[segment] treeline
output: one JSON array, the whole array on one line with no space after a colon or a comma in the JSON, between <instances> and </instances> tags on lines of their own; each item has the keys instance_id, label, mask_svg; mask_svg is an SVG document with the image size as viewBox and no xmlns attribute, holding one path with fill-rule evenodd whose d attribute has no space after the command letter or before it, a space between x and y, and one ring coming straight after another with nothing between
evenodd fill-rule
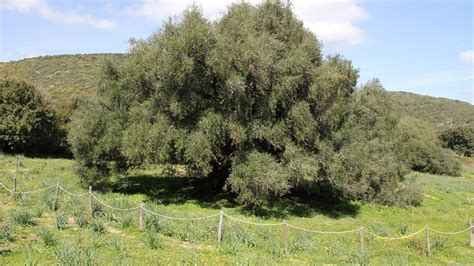
<instances>
[{"instance_id":1,"label":"treeline","mask_svg":"<svg viewBox=\"0 0 474 266\"><path fill-rule=\"evenodd\" d=\"M204 178L217 189L225 189L235 193L238 201L249 207L260 207L297 190L315 197L331 197L343 199L357 199L387 204L419 204L423 196L415 183L406 184L404 177L410 169L438 174L460 175L460 164L454 153L443 146L452 148L468 157L472 152L472 130L463 128L461 134L454 128L441 134L443 143L433 128L425 122L396 113L391 99L377 79L357 88L358 71L350 61L338 55L323 57L319 40L294 17L289 5L276 1L267 1L256 6L243 3L232 5L220 20L210 23L194 5L184 12L181 18L170 21L146 40L133 41L128 55L120 60L104 62L97 84L97 96L78 103L68 127L68 142L78 164L78 170L85 184L104 182L111 173L152 164L184 164L190 174ZM24 101L2 93L1 111L13 117L11 124L23 122L15 110L28 108ZM19 131L7 131L8 125L2 121L0 146L7 151L14 151L11 135ZM15 84L7 80L5 87ZM12 104L23 108L7 107ZM54 127L54 123L42 123Z\"/></svg>"}]
</instances>

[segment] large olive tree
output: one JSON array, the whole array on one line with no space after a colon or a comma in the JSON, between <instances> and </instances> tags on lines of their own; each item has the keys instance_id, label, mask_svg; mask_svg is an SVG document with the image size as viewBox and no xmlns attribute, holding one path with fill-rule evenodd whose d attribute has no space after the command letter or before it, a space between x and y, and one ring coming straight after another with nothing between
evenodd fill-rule
<instances>
[{"instance_id":1,"label":"large olive tree","mask_svg":"<svg viewBox=\"0 0 474 266\"><path fill-rule=\"evenodd\" d=\"M383 108L377 116L350 114L359 109L354 107L359 101L353 96L359 73L349 61L337 55L323 58L319 41L293 14L290 7L277 1L267 1L257 6L243 3L232 5L218 22L211 22L204 18L199 8L191 7L178 19L171 20L146 40L132 41L128 57L119 64L105 63L99 87L99 98L80 108L73 118L69 139L75 156L81 166L86 168L86 181L93 182L97 180L92 173L106 174L113 169L120 169L147 164L172 163L184 164L192 174L206 177L218 187L224 187L236 193L243 204L257 206L283 195L302 182L325 183L340 195L350 198L372 199L382 190L375 188L378 174L375 170L367 173L359 167L365 167L367 163L348 165L343 154L349 154L349 160L360 160L357 156L350 155L351 151L363 150L360 154L369 153L364 143L368 142L375 152L382 153L390 149L390 137L380 138L376 133L386 129L389 135L393 128L386 117L390 112L385 106L369 103L374 100L368 96L364 98L374 109ZM380 130L363 138L365 126L357 128L359 138L340 142L333 138L335 133L350 126L357 127L358 119L370 118L368 127L382 125ZM396 163L390 163L391 171L384 171L384 193L398 186L402 175ZM369 154L373 165L390 162L396 154L389 152L385 157ZM350 183L359 186L361 177L371 179L358 188L351 188ZM379 148L378 139L389 142ZM361 196L370 189L370 196ZM344 193L352 189L358 192Z\"/></svg>"}]
</instances>

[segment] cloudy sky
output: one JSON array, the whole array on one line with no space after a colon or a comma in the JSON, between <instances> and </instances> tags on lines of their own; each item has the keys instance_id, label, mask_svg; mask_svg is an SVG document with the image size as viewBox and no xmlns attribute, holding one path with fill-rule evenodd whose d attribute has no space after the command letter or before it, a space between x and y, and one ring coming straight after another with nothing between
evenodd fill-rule
<instances>
[{"instance_id":1,"label":"cloudy sky","mask_svg":"<svg viewBox=\"0 0 474 266\"><path fill-rule=\"evenodd\" d=\"M291 0L294 11L304 23L306 27L314 32L323 43L325 55L339 53L352 60L355 66L360 69L360 84L375 77L380 79L387 90L403 90L428 95L462 100L474 104L474 2L470 0L370 0L363 1L351 0ZM114 0L79 0L75 1L61 0L0 0L0 61L8 61L43 55L114 52L126 52L129 38L146 38L171 16L177 15L194 2L202 7L206 16L217 20L233 0ZM250 0L251 3L259 3L259 0Z\"/></svg>"}]
</instances>

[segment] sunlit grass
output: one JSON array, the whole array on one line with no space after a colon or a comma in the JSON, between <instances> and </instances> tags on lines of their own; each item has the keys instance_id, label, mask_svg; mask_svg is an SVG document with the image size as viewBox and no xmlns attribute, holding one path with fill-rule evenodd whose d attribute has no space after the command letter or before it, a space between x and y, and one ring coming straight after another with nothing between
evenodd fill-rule
<instances>
[{"instance_id":1,"label":"sunlit grass","mask_svg":"<svg viewBox=\"0 0 474 266\"><path fill-rule=\"evenodd\" d=\"M393 242L379 240L365 234L365 253L360 253L358 232L345 235L319 235L289 229L289 257L284 254L282 235L282 227L259 227L239 223L229 219L224 219L223 240L220 248L216 248L218 216L207 220L190 222L162 219L145 214L145 232L138 231L138 210L124 212L112 211L95 203L95 218L88 215L87 196L80 198L68 196L64 192L59 192L58 209L56 213L50 211L53 190L36 194L23 195L14 202L4 190L0 194L0 231L4 232L5 238L0 240L0 264L21 264L29 260L51 265L67 259L89 260L92 255L94 264L177 264L181 263L200 264L264 264L275 263L301 265L328 263L344 264L359 263L382 264L471 263L474 249L468 246L469 232L446 237L431 233L432 255L427 258L424 232L410 239ZM170 177L158 168L147 170L134 170L127 176L116 176L115 181L128 180L120 185L135 191L132 195L125 193L124 187L116 187L115 192L96 192L98 197L113 206L127 208L144 203L146 208L169 216L188 217L216 214L222 209L229 215L256 222L268 223L279 222L285 219L291 224L308 229L338 231L364 227L379 235L400 236L412 233L428 224L432 228L442 231L458 231L468 227L468 218L474 214L467 201L468 197L474 198L474 181L470 159L464 159L465 166L462 178L415 173L410 174L408 178L416 178L422 186L426 196L420 207L392 207L356 202L349 202L333 207L325 205L302 205L299 210L285 205L276 205L266 213L265 217L253 215L236 206L225 196L214 198L191 194L192 185L185 176ZM74 172L74 161L58 159L35 159L19 157L20 166L17 178L19 191L35 190L58 182L68 190L75 193L85 192ZM0 155L0 181L10 187L15 171L15 157ZM20 212L29 212L32 225L17 224L12 220ZM134 183L148 181L144 187ZM48 237L56 241L44 240ZM61 224L58 229L58 216Z\"/></svg>"}]
</instances>

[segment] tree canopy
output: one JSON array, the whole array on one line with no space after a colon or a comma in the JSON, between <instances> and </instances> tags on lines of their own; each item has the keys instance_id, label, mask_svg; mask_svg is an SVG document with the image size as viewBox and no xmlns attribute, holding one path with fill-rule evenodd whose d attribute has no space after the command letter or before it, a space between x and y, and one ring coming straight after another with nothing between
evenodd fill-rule
<instances>
[{"instance_id":1,"label":"tree canopy","mask_svg":"<svg viewBox=\"0 0 474 266\"><path fill-rule=\"evenodd\" d=\"M465 126L449 127L442 131L439 137L444 147L451 149L459 155L463 156L470 157L474 154L474 125L469 126Z\"/></svg>"},{"instance_id":2,"label":"tree canopy","mask_svg":"<svg viewBox=\"0 0 474 266\"><path fill-rule=\"evenodd\" d=\"M22 81L7 79L5 80L0 80L0 148L3 152L16 153L41 153L57 151L58 143L56 143L58 134L57 124L57 120L53 112L43 100L41 96L34 87Z\"/></svg>"},{"instance_id":3,"label":"tree canopy","mask_svg":"<svg viewBox=\"0 0 474 266\"><path fill-rule=\"evenodd\" d=\"M396 138L398 119L391 108L390 100L376 79L357 90L358 70L353 67L351 62L339 55L323 57L318 39L293 15L289 5L276 1L267 1L255 6L244 3L232 5L218 22L209 22L194 5L186 10L180 18L171 20L146 40L132 40L129 55L119 63L108 62L104 65L98 88L98 98L80 107L72 118L69 140L86 182L91 183L99 181L110 172L150 164L172 163L185 165L190 173L209 179L210 183L234 192L242 204L258 207L286 194L293 188L309 183L329 189L334 196L349 199L361 199L389 204L418 202L420 193L414 193L416 200L403 197L406 186L401 185L407 169Z\"/></svg>"}]
</instances>

